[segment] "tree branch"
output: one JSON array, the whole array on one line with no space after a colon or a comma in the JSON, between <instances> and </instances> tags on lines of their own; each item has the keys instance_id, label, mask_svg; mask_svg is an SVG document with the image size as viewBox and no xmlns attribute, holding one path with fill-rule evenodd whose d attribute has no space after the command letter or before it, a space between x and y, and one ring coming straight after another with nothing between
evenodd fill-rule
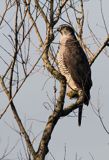
<instances>
[{"instance_id":1,"label":"tree branch","mask_svg":"<svg viewBox=\"0 0 109 160\"><path fill-rule=\"evenodd\" d=\"M49 116L48 121L45 127L40 143L38 150L36 154L36 159L34 160L44 160L45 157L49 150L48 149L48 144L51 138L51 135L55 126L60 118L62 110L63 110L64 101L66 90L66 81L64 80L63 79L60 83L60 95L57 101L57 103L52 114Z\"/></svg>"},{"instance_id":2,"label":"tree branch","mask_svg":"<svg viewBox=\"0 0 109 160\"><path fill-rule=\"evenodd\" d=\"M0 83L4 91L10 102L11 108L15 119L19 127L21 133L25 139L27 146L30 152L34 157L35 155L35 151L29 137L25 129L19 116L16 109L14 104L12 100L11 99L10 94L8 90L5 85L3 80L1 76L0 78Z\"/></svg>"},{"instance_id":3,"label":"tree branch","mask_svg":"<svg viewBox=\"0 0 109 160\"><path fill-rule=\"evenodd\" d=\"M90 66L94 63L96 59L107 45L108 45L109 40L109 36L108 36L102 45L99 49L95 54L93 58L91 59L89 63L90 63Z\"/></svg>"}]
</instances>

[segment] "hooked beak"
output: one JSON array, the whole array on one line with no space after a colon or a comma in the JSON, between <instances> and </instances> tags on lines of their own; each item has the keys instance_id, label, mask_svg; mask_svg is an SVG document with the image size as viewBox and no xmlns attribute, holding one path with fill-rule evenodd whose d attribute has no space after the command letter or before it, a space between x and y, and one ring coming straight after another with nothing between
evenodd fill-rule
<instances>
[{"instance_id":1,"label":"hooked beak","mask_svg":"<svg viewBox=\"0 0 109 160\"><path fill-rule=\"evenodd\" d=\"M59 33L61 31L61 27L58 27L57 30Z\"/></svg>"}]
</instances>

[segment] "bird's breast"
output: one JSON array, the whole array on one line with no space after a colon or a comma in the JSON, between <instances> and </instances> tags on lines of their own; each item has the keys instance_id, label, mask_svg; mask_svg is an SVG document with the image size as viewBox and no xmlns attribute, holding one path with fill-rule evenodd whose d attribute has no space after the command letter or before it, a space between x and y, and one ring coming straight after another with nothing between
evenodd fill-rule
<instances>
[{"instance_id":1,"label":"bird's breast","mask_svg":"<svg viewBox=\"0 0 109 160\"><path fill-rule=\"evenodd\" d=\"M63 54L63 51L60 49L62 51L58 52L57 56L58 66L61 73L61 74L65 76L67 74L68 76L69 72L66 66L65 66Z\"/></svg>"},{"instance_id":2,"label":"bird's breast","mask_svg":"<svg viewBox=\"0 0 109 160\"><path fill-rule=\"evenodd\" d=\"M74 90L77 90L78 87L77 86L74 80L73 81L73 77L71 77L71 75L68 69L65 64L63 54L65 51L62 51L61 48L57 55L58 66L60 71L63 76L65 76L65 77L67 81L68 86Z\"/></svg>"}]
</instances>

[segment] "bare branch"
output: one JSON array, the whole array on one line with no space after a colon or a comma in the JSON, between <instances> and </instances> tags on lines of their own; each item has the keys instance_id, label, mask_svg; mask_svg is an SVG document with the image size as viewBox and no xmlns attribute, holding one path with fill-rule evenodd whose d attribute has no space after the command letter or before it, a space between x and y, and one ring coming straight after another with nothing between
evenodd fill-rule
<instances>
[{"instance_id":1,"label":"bare branch","mask_svg":"<svg viewBox=\"0 0 109 160\"><path fill-rule=\"evenodd\" d=\"M49 116L48 121L45 127L40 143L38 150L36 154L36 159L34 160L44 160L45 156L48 152L49 151L48 148L48 144L51 138L51 135L55 126L60 118L61 112L63 108L65 95L66 89L66 85L65 81L61 81L60 88L61 86L60 91L60 95L57 101L57 103L52 114Z\"/></svg>"},{"instance_id":2,"label":"bare branch","mask_svg":"<svg viewBox=\"0 0 109 160\"><path fill-rule=\"evenodd\" d=\"M66 92L66 81L64 76L62 76L58 70L56 59L57 46L53 46L60 43L53 42L56 38L54 28L62 22L69 24L72 26L77 26L77 36L79 41L83 48L89 56L90 62L90 66L94 63L97 57L98 57L105 47L109 46L109 39L108 32L102 9L102 2L101 5L101 9L102 17L107 35L106 41L105 39L103 43L96 43L97 47L99 48L97 52L93 53L88 47L86 41L85 43L83 38L85 15L84 4L83 0L74 1L62 0L55 0L57 1L50 0L42 1L38 0L10 1L7 0L6 3L4 12L2 14L0 24L4 23L9 30L7 33L3 34L10 45L11 45L12 49L5 48L5 45L1 43L0 47L3 53L0 56L1 61L6 67L2 74L0 72L0 84L8 99L8 103L5 108L3 112L1 113L0 118L7 112L9 107L11 107L16 122L17 122L20 132L22 140L22 144L24 148L27 159L31 158L35 160L44 160L46 155L49 151L48 147L54 128L57 124L60 118L68 115L80 106L79 102L64 107L65 96ZM26 81L30 76L33 71L37 66L40 61L40 66L47 70L51 76L48 77L53 77L56 84L57 80L60 86L60 90L54 86L54 96L55 102L51 101L51 96L49 99L55 108L53 108L47 103L44 105L50 108L52 113L48 118L48 120L45 125L45 128L42 135L37 152L33 144L38 135L42 133L42 131L37 135L33 134L32 127L29 130L29 135L26 130L17 112L15 102L14 104L14 99ZM10 24L7 18L7 12L12 6L12 11L15 17ZM103 122L100 113L99 117L103 127L108 134L109 133L105 126ZM40 32L43 27L42 25L40 29L39 21L42 21L42 24L44 24L44 35ZM92 31L89 27L93 40L97 41L97 40ZM32 142L30 137L31 133L34 138ZM9 59L5 60L4 52ZM33 53L37 52L41 55L33 55ZM60 91L57 98L56 90ZM64 159L66 159L66 147L65 152ZM72 17L70 11L73 11ZM31 21L31 25L29 24ZM55 159L54 157L51 158Z\"/></svg>"},{"instance_id":3,"label":"bare branch","mask_svg":"<svg viewBox=\"0 0 109 160\"><path fill-rule=\"evenodd\" d=\"M100 0L100 4L102 17L105 28L107 35L109 35L109 34L106 23L103 13L102 4L102 0Z\"/></svg>"},{"instance_id":4,"label":"bare branch","mask_svg":"<svg viewBox=\"0 0 109 160\"><path fill-rule=\"evenodd\" d=\"M92 65L96 59L100 54L104 48L108 45L109 39L109 38L108 36L102 45L99 49L95 54L94 56L90 61L90 65Z\"/></svg>"},{"instance_id":5,"label":"bare branch","mask_svg":"<svg viewBox=\"0 0 109 160\"><path fill-rule=\"evenodd\" d=\"M43 8L41 8L41 7L38 0L34 0L37 8L40 12L44 20L46 25L48 26L49 25L49 21L43 10Z\"/></svg>"}]
</instances>

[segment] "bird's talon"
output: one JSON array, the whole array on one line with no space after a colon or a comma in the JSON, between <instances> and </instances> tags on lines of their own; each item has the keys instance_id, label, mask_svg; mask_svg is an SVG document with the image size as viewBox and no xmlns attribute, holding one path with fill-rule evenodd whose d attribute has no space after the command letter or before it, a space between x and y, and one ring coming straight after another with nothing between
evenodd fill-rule
<instances>
[{"instance_id":1,"label":"bird's talon","mask_svg":"<svg viewBox=\"0 0 109 160\"><path fill-rule=\"evenodd\" d=\"M76 91L70 90L72 91L67 92L67 97L68 95L69 99L76 98L78 95Z\"/></svg>"}]
</instances>

